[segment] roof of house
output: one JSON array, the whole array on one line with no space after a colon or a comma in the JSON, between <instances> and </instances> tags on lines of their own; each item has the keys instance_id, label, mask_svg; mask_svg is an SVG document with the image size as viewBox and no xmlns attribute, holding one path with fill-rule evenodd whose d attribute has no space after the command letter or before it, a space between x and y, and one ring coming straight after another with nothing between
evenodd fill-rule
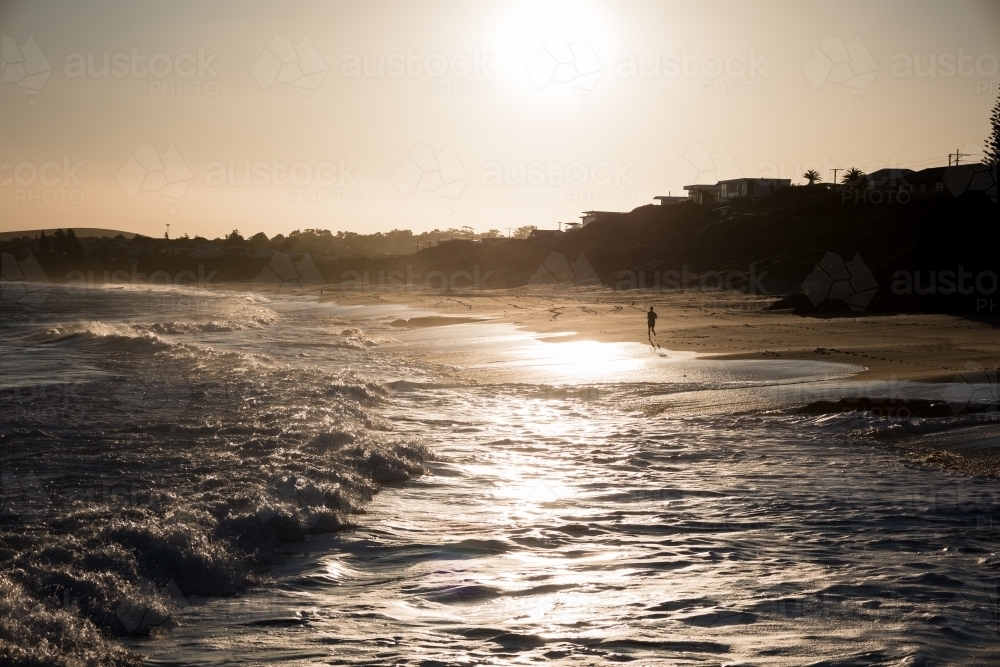
<instances>
[{"instance_id":1,"label":"roof of house","mask_svg":"<svg viewBox=\"0 0 1000 667\"><path fill-rule=\"evenodd\" d=\"M717 183L737 183L753 181L760 182L762 181L767 182L781 182L790 183L790 179L771 178L755 177L742 177L740 178L721 180Z\"/></svg>"},{"instance_id":2,"label":"roof of house","mask_svg":"<svg viewBox=\"0 0 1000 667\"><path fill-rule=\"evenodd\" d=\"M948 171L949 167L932 167L915 172L913 175L908 177L908 181L912 183L929 182L936 182L942 180L946 171Z\"/></svg>"},{"instance_id":3,"label":"roof of house","mask_svg":"<svg viewBox=\"0 0 1000 667\"><path fill-rule=\"evenodd\" d=\"M866 179L872 182L882 183L899 181L907 184L920 183L937 182L942 180L945 173L952 167L932 167L918 171L902 168L883 168L866 175Z\"/></svg>"},{"instance_id":4,"label":"roof of house","mask_svg":"<svg viewBox=\"0 0 1000 667\"><path fill-rule=\"evenodd\" d=\"M908 181L911 176L917 172L909 169L891 168L883 168L865 175L867 180L880 182L888 180L904 180Z\"/></svg>"}]
</instances>

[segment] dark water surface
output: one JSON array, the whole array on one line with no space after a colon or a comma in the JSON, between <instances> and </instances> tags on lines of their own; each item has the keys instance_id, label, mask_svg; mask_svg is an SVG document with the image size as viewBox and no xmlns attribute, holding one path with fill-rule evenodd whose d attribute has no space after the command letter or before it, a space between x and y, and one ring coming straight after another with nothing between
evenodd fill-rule
<instances>
[{"instance_id":1,"label":"dark water surface","mask_svg":"<svg viewBox=\"0 0 1000 667\"><path fill-rule=\"evenodd\" d=\"M2 592L23 629L42 633L52 622L32 602L44 598L75 645L118 659L117 643L87 634L90 628L131 629L123 644L156 665L335 664L771 664L890 665L997 664L998 490L996 482L920 465L886 442L917 442L929 432L998 440L994 414L931 422L846 414L818 418L793 415L785 406L841 389L848 367L800 362L714 362L634 345L546 342L503 325L475 324L402 331L388 323L415 314L398 307L348 309L299 297L95 291L51 295L46 306L2 325L4 499ZM938 392L937 388L896 385L896 394Z\"/></svg>"}]
</instances>

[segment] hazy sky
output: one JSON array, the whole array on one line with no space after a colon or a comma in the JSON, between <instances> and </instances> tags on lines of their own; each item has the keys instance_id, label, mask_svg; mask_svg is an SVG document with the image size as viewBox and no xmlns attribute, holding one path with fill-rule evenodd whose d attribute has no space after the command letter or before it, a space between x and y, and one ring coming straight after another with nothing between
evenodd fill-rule
<instances>
[{"instance_id":1,"label":"hazy sky","mask_svg":"<svg viewBox=\"0 0 1000 667\"><path fill-rule=\"evenodd\" d=\"M692 183L739 176L774 176L798 179L811 166L829 180L832 167L941 166L956 149L980 155L1000 82L1000 1L971 2L743 2L544 2L92 2L0 1L3 69L0 105L0 231L56 226L105 227L154 234L218 236L234 228L271 235L309 227L365 232L471 226L480 231L532 224L549 229L588 210L628 210Z\"/></svg>"}]
</instances>

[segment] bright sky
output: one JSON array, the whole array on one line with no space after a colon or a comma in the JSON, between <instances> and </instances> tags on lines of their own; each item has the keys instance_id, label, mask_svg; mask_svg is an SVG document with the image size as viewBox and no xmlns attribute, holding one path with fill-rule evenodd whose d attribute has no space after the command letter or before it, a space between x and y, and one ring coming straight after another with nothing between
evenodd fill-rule
<instances>
[{"instance_id":1,"label":"bright sky","mask_svg":"<svg viewBox=\"0 0 1000 667\"><path fill-rule=\"evenodd\" d=\"M956 149L980 157L999 83L1000 5L996 0L935 2L910 0L876 2L552 1L162 2L67 2L40 0L0 1L3 69L0 98L0 231L62 226L114 228L151 234L218 236L234 228L271 235L309 227L364 232L473 226L478 232L530 224L549 229L588 210L629 210L689 184L739 176L774 176L797 179L810 167L829 180L833 167L942 166Z\"/></svg>"}]
</instances>

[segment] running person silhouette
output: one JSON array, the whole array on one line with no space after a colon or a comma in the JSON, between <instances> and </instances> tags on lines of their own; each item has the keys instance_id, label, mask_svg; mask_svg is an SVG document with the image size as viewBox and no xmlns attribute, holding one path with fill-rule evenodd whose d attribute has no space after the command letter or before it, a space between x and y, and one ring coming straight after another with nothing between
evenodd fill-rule
<instances>
[{"instance_id":1,"label":"running person silhouette","mask_svg":"<svg viewBox=\"0 0 1000 667\"><path fill-rule=\"evenodd\" d=\"M656 335L655 328L656 321L657 315L654 310L653 306L650 306L647 316L648 332L648 336Z\"/></svg>"}]
</instances>

